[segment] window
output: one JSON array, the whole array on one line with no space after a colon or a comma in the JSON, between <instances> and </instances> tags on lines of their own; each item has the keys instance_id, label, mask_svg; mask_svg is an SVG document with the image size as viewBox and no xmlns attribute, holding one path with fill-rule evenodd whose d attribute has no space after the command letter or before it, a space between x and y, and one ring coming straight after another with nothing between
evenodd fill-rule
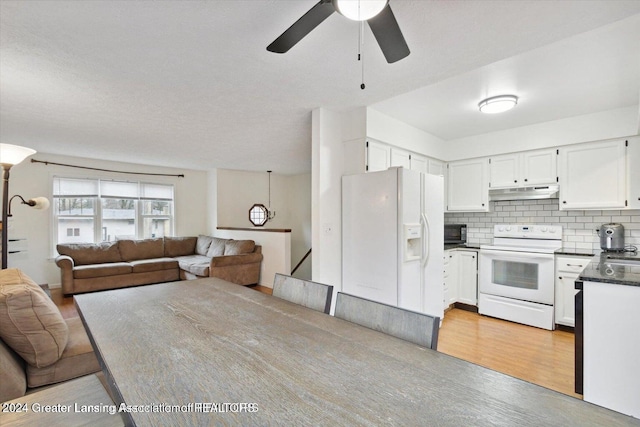
<instances>
[{"instance_id":1,"label":"window","mask_svg":"<svg viewBox=\"0 0 640 427\"><path fill-rule=\"evenodd\" d=\"M55 222L57 226L56 243L62 243L114 241L119 239L150 238L173 235L174 209L174 192L173 185L138 182L132 182L92 179L82 179L54 177L53 188Z\"/></svg>"}]
</instances>

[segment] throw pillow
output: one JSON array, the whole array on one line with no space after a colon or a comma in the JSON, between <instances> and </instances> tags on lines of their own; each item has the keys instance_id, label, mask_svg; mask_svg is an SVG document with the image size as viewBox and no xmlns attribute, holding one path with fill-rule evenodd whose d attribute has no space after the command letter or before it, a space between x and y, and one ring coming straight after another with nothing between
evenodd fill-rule
<instances>
[{"instance_id":1,"label":"throw pillow","mask_svg":"<svg viewBox=\"0 0 640 427\"><path fill-rule=\"evenodd\" d=\"M236 255L250 253L254 252L255 246L255 242L252 240L230 240L225 243L225 248L224 255Z\"/></svg>"},{"instance_id":2,"label":"throw pillow","mask_svg":"<svg viewBox=\"0 0 640 427\"><path fill-rule=\"evenodd\" d=\"M120 253L123 261L133 261L143 259L162 258L164 255L164 241L161 237L155 239L133 240L119 240L118 243Z\"/></svg>"},{"instance_id":3,"label":"throw pillow","mask_svg":"<svg viewBox=\"0 0 640 427\"><path fill-rule=\"evenodd\" d=\"M213 238L209 236L199 235L197 239L195 254L206 256L213 239Z\"/></svg>"},{"instance_id":4,"label":"throw pillow","mask_svg":"<svg viewBox=\"0 0 640 427\"><path fill-rule=\"evenodd\" d=\"M197 239L196 237L168 237L164 236L164 255L167 257L173 257L191 255L195 254L195 250Z\"/></svg>"},{"instance_id":5,"label":"throw pillow","mask_svg":"<svg viewBox=\"0 0 640 427\"><path fill-rule=\"evenodd\" d=\"M68 337L68 327L54 303L38 285L18 269L6 269L0 271L0 336L4 342L25 360L29 364L38 367L46 367L58 361L67 345Z\"/></svg>"},{"instance_id":6,"label":"throw pillow","mask_svg":"<svg viewBox=\"0 0 640 427\"><path fill-rule=\"evenodd\" d=\"M223 256L225 253L225 246L228 239L224 239L213 237L211 244L207 253L207 257L211 257L212 258L218 256Z\"/></svg>"},{"instance_id":7,"label":"throw pillow","mask_svg":"<svg viewBox=\"0 0 640 427\"><path fill-rule=\"evenodd\" d=\"M118 242L102 242L97 244L82 243L76 244L58 244L56 247L59 254L71 257L74 261L74 265L86 265L110 262L121 262L122 260L118 246Z\"/></svg>"}]
</instances>

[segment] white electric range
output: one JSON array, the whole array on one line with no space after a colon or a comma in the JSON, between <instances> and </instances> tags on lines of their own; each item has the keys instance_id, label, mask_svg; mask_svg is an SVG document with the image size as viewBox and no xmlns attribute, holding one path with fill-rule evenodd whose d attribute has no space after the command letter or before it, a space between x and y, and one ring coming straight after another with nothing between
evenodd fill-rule
<instances>
[{"instance_id":1,"label":"white electric range","mask_svg":"<svg viewBox=\"0 0 640 427\"><path fill-rule=\"evenodd\" d=\"M551 330L555 328L554 316L555 280L554 270L555 264L554 252L562 247L562 227L555 225L500 224L494 226L493 245L481 245L479 255L479 284L478 305L479 313L490 316Z\"/></svg>"}]
</instances>

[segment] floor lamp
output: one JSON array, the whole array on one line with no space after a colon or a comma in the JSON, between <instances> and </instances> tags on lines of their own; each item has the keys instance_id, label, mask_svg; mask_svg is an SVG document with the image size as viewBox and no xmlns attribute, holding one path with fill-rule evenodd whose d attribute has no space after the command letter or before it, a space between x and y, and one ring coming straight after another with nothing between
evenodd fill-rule
<instances>
[{"instance_id":1,"label":"floor lamp","mask_svg":"<svg viewBox=\"0 0 640 427\"><path fill-rule=\"evenodd\" d=\"M33 149L9 144L0 144L0 164L2 168L3 176L2 213L2 269L7 269L8 247L8 225L7 221L9 216L10 209L9 188L9 179L11 167L21 162L27 157L37 152ZM42 209L48 207L49 203L46 198L39 198L26 201L20 197L24 204Z\"/></svg>"}]
</instances>

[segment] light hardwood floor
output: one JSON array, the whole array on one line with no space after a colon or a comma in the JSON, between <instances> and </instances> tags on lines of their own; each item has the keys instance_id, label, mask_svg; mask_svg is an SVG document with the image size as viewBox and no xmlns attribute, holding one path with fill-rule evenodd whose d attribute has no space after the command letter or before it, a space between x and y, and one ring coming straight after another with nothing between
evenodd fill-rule
<instances>
[{"instance_id":1,"label":"light hardwood floor","mask_svg":"<svg viewBox=\"0 0 640 427\"><path fill-rule=\"evenodd\" d=\"M442 352L479 365L579 398L583 396L574 393L574 333L560 330L550 331L484 316L464 310L454 308L446 312L439 335L438 350Z\"/></svg>"},{"instance_id":2,"label":"light hardwood floor","mask_svg":"<svg viewBox=\"0 0 640 427\"><path fill-rule=\"evenodd\" d=\"M572 396L583 398L574 393L574 334L566 331L549 331L479 315L474 313L455 308L447 311L439 334L438 351ZM64 297L60 288L53 288L51 292L52 299L60 309L64 318L78 316L72 297ZM252 288L263 293L271 294L271 288L257 286Z\"/></svg>"}]
</instances>

